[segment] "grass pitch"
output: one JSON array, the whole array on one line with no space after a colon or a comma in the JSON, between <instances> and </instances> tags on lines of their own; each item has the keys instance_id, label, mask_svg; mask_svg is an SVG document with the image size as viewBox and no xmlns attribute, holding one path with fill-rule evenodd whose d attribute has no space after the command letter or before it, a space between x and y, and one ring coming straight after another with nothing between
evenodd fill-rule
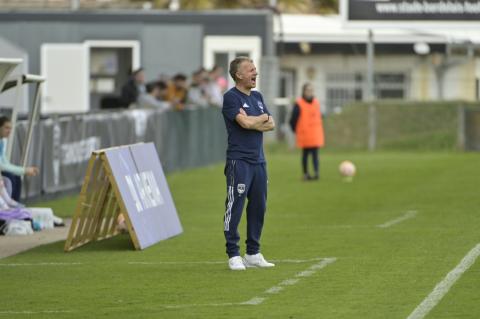
<instances>
[{"instance_id":1,"label":"grass pitch","mask_svg":"<svg viewBox=\"0 0 480 319\"><path fill-rule=\"evenodd\" d=\"M299 153L276 150L268 153L269 189L268 208L262 242L262 251L267 259L278 260L274 269L249 269L243 272L232 272L227 269L222 226L226 190L222 165L170 174L168 180L184 229L184 234L141 251L134 251L127 235L87 245L71 253L63 253L63 242L47 245L0 261L0 271L3 287L0 300L0 318L323 318L407 318L432 290L480 240L479 154L459 153L321 153L321 180L317 182L301 182ZM453 286L426 318L480 318L480 264L478 260ZM337 171L338 164L345 159L353 160L357 167L357 175L352 183L343 182ZM75 206L75 197L69 197L53 203L57 214L68 216ZM245 226L243 222L240 227L244 252ZM377 227L392 221L389 227Z\"/></svg>"}]
</instances>

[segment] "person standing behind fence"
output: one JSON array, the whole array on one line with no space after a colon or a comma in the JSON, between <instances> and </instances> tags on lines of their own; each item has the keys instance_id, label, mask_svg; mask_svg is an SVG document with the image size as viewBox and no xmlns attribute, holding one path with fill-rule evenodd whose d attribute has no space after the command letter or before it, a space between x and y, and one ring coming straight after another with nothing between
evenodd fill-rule
<instances>
[{"instance_id":1,"label":"person standing behind fence","mask_svg":"<svg viewBox=\"0 0 480 319\"><path fill-rule=\"evenodd\" d=\"M180 111L184 110L187 98L188 92L187 77L181 73L174 76L172 80L168 85L168 100L172 105L175 110Z\"/></svg>"},{"instance_id":2,"label":"person standing behind fence","mask_svg":"<svg viewBox=\"0 0 480 319\"><path fill-rule=\"evenodd\" d=\"M224 75L224 69L220 66L216 65L210 70L209 75L217 84L221 91L221 92L225 92L227 90L228 86L228 81Z\"/></svg>"},{"instance_id":3,"label":"person standing behind fence","mask_svg":"<svg viewBox=\"0 0 480 319\"><path fill-rule=\"evenodd\" d=\"M134 103L137 103L139 95L144 94L146 90L145 87L145 73L142 67L134 71L133 71L129 79L123 86L121 90L121 98L120 98L122 106L127 107Z\"/></svg>"},{"instance_id":4,"label":"person standing behind fence","mask_svg":"<svg viewBox=\"0 0 480 319\"><path fill-rule=\"evenodd\" d=\"M187 107L191 109L202 108L207 108L210 104L210 98L207 93L205 80L203 76L204 72L203 70L198 70L193 72L190 86L188 90L187 99Z\"/></svg>"},{"instance_id":5,"label":"person standing behind fence","mask_svg":"<svg viewBox=\"0 0 480 319\"><path fill-rule=\"evenodd\" d=\"M290 125L296 136L296 143L298 147L302 149L302 157L303 179L306 180L319 180L319 157L318 152L319 148L324 146L324 134L322 118L319 101L314 96L313 86L309 83L305 83L302 88L302 97L298 98L294 107L290 121ZM308 169L308 156L311 155L314 168L314 176L310 175Z\"/></svg>"},{"instance_id":6,"label":"person standing behind fence","mask_svg":"<svg viewBox=\"0 0 480 319\"><path fill-rule=\"evenodd\" d=\"M139 108L147 109L164 110L168 110L170 107L170 103L164 100L163 99L166 93L163 93L167 90L167 86L164 82L159 81L146 84L146 94L141 94L138 99L138 104L137 102Z\"/></svg>"},{"instance_id":7,"label":"person standing behind fence","mask_svg":"<svg viewBox=\"0 0 480 319\"><path fill-rule=\"evenodd\" d=\"M221 85L221 79L220 81L221 76L219 73L222 69L218 67L214 67L211 71L205 74L206 78L206 91L210 98L210 105L217 107L222 107L223 101L223 95L224 91L225 91Z\"/></svg>"},{"instance_id":8,"label":"person standing behind fence","mask_svg":"<svg viewBox=\"0 0 480 319\"><path fill-rule=\"evenodd\" d=\"M21 193L22 181L20 177L24 175L31 176L36 176L40 170L36 167L29 167L23 168L23 167L11 164L6 155L6 146L5 139L9 136L12 129L12 124L9 118L5 116L0 116L0 168L2 175L6 177L11 181L12 185L12 192L11 196L15 201L19 201Z\"/></svg>"}]
</instances>

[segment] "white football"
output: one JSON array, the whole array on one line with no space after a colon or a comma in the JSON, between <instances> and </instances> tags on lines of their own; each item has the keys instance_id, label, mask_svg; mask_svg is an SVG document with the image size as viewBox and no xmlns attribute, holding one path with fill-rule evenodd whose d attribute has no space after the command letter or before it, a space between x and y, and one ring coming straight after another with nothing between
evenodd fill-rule
<instances>
[{"instance_id":1,"label":"white football","mask_svg":"<svg viewBox=\"0 0 480 319\"><path fill-rule=\"evenodd\" d=\"M342 161L339 166L339 171L342 176L347 177L352 177L354 176L356 172L356 168L354 164L350 161L347 160L343 161Z\"/></svg>"}]
</instances>

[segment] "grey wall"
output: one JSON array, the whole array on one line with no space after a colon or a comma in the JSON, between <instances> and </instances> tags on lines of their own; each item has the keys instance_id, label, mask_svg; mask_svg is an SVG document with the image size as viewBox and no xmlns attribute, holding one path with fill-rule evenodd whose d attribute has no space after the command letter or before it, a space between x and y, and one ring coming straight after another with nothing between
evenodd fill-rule
<instances>
[{"instance_id":1,"label":"grey wall","mask_svg":"<svg viewBox=\"0 0 480 319\"><path fill-rule=\"evenodd\" d=\"M273 40L272 15L269 10L223 10L218 11L195 12L143 11L119 11L67 12L16 12L0 11L0 38L4 38L25 50L29 57L29 73L40 74L40 51L42 43L80 43L86 40L138 40L141 44L141 64L145 68L147 80L155 79L160 73L170 75L180 72L189 74L203 64L203 37L210 35L228 35L259 36L262 40L262 48L263 56L271 57L275 55L275 48ZM32 88L29 96L33 96Z\"/></svg>"},{"instance_id":2,"label":"grey wall","mask_svg":"<svg viewBox=\"0 0 480 319\"><path fill-rule=\"evenodd\" d=\"M203 57L202 53L203 47L203 36L202 27L198 25L156 25L148 24L143 26L141 41L141 48L143 65L146 70L147 79L157 77L159 72L171 75L180 72L189 74L203 65Z\"/></svg>"},{"instance_id":3,"label":"grey wall","mask_svg":"<svg viewBox=\"0 0 480 319\"><path fill-rule=\"evenodd\" d=\"M11 42L4 39L0 38L0 58L18 58L23 59L22 63L16 67L10 75L11 78L28 72L29 67L29 61L27 52L26 52ZM11 89L0 94L0 108L6 107L11 108L15 105L16 93L16 89ZM28 87L24 86L22 90L22 94L20 97L20 112L24 112L28 110Z\"/></svg>"},{"instance_id":4,"label":"grey wall","mask_svg":"<svg viewBox=\"0 0 480 319\"><path fill-rule=\"evenodd\" d=\"M87 40L138 40L141 44L141 60L146 69L147 78L154 78L161 72L171 73L180 71L188 73L202 65L202 27L198 25L159 25L144 24L140 22L125 22L120 24L115 22L90 23L61 21L56 22L38 21L34 22L12 21L3 21L0 16L0 36L16 44L27 52L30 58L30 73L40 73L40 51L42 43L80 43Z\"/></svg>"},{"instance_id":5,"label":"grey wall","mask_svg":"<svg viewBox=\"0 0 480 319\"><path fill-rule=\"evenodd\" d=\"M0 23L8 23L22 21L26 23L51 22L62 22L88 24L98 23L100 21L119 26L125 23L154 24L184 25L193 24L203 26L205 35L243 35L247 36L252 35L260 36L263 41L263 46L262 50L266 56L275 54L273 46L272 15L271 11L267 10L223 10L190 12L186 11L173 12L161 10L141 11L143 10L131 11L127 10L114 12L110 11L78 12L14 12L0 11Z\"/></svg>"}]
</instances>

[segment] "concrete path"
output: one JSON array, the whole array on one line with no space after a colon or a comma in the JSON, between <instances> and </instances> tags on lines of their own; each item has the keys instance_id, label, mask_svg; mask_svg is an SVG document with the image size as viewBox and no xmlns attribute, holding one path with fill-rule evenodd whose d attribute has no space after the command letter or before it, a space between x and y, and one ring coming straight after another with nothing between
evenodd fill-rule
<instances>
[{"instance_id":1,"label":"concrete path","mask_svg":"<svg viewBox=\"0 0 480 319\"><path fill-rule=\"evenodd\" d=\"M20 252L28 250L41 245L47 244L66 239L67 237L71 222L71 219L64 219L65 227L57 227L53 229L49 230L45 230L35 233L31 235L19 236L0 236L0 259L20 253Z\"/></svg>"}]
</instances>

